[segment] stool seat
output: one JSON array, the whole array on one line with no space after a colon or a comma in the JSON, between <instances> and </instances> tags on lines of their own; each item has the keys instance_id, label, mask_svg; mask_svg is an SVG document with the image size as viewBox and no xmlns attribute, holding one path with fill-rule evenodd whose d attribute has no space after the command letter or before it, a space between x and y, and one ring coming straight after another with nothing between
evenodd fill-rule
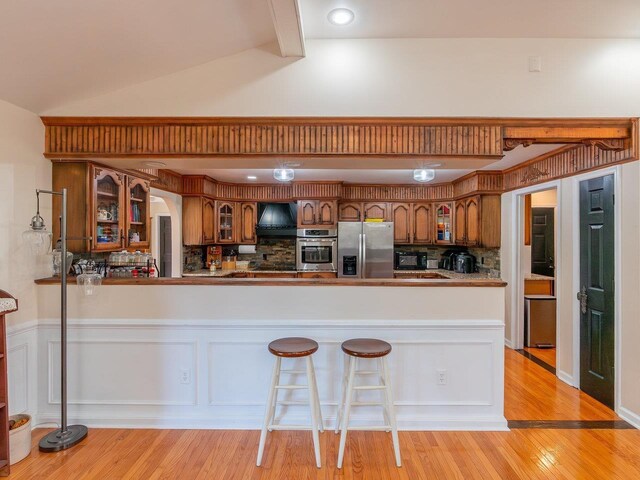
<instances>
[{"instance_id":1,"label":"stool seat","mask_svg":"<svg viewBox=\"0 0 640 480\"><path fill-rule=\"evenodd\" d=\"M362 338L348 340L342 343L342 348L343 352L350 356L362 358L379 358L387 355L391 352L392 347L389 343L378 339Z\"/></svg>"},{"instance_id":2,"label":"stool seat","mask_svg":"<svg viewBox=\"0 0 640 480\"><path fill-rule=\"evenodd\" d=\"M308 356L316 352L319 347L318 343L314 340L302 337L287 337L272 341L268 346L269 351L274 355L281 357L291 358Z\"/></svg>"}]
</instances>

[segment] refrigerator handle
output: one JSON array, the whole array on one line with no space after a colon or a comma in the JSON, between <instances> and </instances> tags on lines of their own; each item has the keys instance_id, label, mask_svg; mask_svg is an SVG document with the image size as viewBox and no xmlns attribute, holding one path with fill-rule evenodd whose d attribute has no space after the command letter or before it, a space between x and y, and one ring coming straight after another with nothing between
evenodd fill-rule
<instances>
[{"instance_id":1,"label":"refrigerator handle","mask_svg":"<svg viewBox=\"0 0 640 480\"><path fill-rule=\"evenodd\" d=\"M358 254L357 263L358 261L357 268L357 276L358 278L362 278L362 271L363 267L362 260L362 233L358 234Z\"/></svg>"},{"instance_id":2,"label":"refrigerator handle","mask_svg":"<svg viewBox=\"0 0 640 480\"><path fill-rule=\"evenodd\" d=\"M362 253L362 265L361 269L362 275L361 273L361 278L366 278L366 273L365 269L366 263L366 234L362 234L362 240L361 245L362 245L361 249Z\"/></svg>"}]
</instances>

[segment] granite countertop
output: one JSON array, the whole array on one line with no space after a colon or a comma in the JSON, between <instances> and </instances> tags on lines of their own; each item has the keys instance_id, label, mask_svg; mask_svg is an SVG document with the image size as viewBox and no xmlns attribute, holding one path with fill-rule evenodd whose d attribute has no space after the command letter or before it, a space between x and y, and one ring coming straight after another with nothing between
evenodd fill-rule
<instances>
[{"instance_id":1,"label":"granite countertop","mask_svg":"<svg viewBox=\"0 0 640 480\"><path fill-rule=\"evenodd\" d=\"M186 277L225 277L230 276L236 273L267 273L265 274L274 273L287 273L294 274L298 272L295 270L274 270L252 269L245 270L235 269L218 269L212 272L208 269L204 269L191 272L183 272L181 276Z\"/></svg>"},{"instance_id":2,"label":"granite countertop","mask_svg":"<svg viewBox=\"0 0 640 480\"><path fill-rule=\"evenodd\" d=\"M467 274L453 272L455 271L440 269L428 269L426 270L394 270L394 274L429 274L429 273L441 275L448 279L459 279L463 280L466 279L470 280L481 279L499 279L499 277L494 277L490 275L489 271Z\"/></svg>"},{"instance_id":3,"label":"granite countertop","mask_svg":"<svg viewBox=\"0 0 640 480\"><path fill-rule=\"evenodd\" d=\"M555 278L551 276L542 275L538 274L530 273L525 275L525 280L555 280Z\"/></svg>"}]
</instances>

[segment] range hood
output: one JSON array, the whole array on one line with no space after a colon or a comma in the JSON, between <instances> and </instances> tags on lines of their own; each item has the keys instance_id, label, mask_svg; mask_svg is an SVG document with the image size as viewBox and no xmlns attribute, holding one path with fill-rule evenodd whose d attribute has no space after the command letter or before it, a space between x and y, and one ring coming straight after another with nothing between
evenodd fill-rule
<instances>
[{"instance_id":1,"label":"range hood","mask_svg":"<svg viewBox=\"0 0 640 480\"><path fill-rule=\"evenodd\" d=\"M295 236L297 225L297 204L294 202L290 203L258 203L258 215L259 219L256 230L257 236Z\"/></svg>"}]
</instances>

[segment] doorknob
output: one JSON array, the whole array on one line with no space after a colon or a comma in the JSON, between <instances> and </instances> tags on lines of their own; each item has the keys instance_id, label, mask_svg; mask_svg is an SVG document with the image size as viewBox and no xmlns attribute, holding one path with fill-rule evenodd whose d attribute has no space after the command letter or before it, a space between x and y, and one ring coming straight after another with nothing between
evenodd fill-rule
<instances>
[{"instance_id":1,"label":"doorknob","mask_svg":"<svg viewBox=\"0 0 640 480\"><path fill-rule=\"evenodd\" d=\"M586 315L587 311L587 302L588 298L587 291L586 287L583 285L580 292L577 293L577 298L580 302L581 313Z\"/></svg>"}]
</instances>

